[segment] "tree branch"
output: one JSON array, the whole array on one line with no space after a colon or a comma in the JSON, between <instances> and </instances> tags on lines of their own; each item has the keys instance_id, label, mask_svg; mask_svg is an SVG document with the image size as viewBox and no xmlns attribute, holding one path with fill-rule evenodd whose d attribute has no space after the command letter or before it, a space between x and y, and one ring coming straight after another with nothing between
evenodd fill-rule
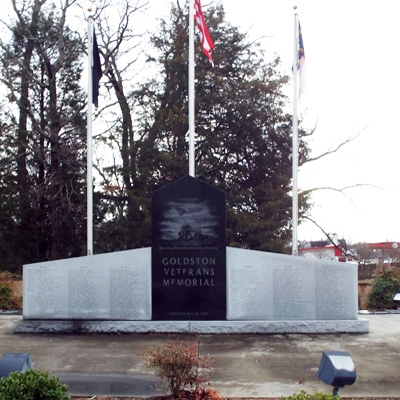
<instances>
[{"instance_id":1,"label":"tree branch","mask_svg":"<svg viewBox=\"0 0 400 400\"><path fill-rule=\"evenodd\" d=\"M345 141L338 144L334 149L328 150L325 152L315 157L309 158L306 160L305 160L304 164L314 161L318 160L328 155L335 153L342 147L358 138L361 134L366 128L365 126L361 131L358 132L358 134L345 140Z\"/></svg>"},{"instance_id":2,"label":"tree branch","mask_svg":"<svg viewBox=\"0 0 400 400\"><path fill-rule=\"evenodd\" d=\"M327 232L315 221L309 217L305 216L304 219L308 220L317 226L326 237L329 241L334 247L342 252L346 257L350 255L352 257L359 261L359 258L354 255L354 254L347 251L347 249L342 246L335 243Z\"/></svg>"}]
</instances>

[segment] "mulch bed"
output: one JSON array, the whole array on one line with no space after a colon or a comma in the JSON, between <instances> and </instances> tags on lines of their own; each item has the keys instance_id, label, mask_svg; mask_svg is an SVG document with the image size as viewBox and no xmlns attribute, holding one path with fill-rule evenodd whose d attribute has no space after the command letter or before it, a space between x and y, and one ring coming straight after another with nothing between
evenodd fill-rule
<instances>
[{"instance_id":1,"label":"mulch bed","mask_svg":"<svg viewBox=\"0 0 400 400\"><path fill-rule=\"evenodd\" d=\"M114 397L102 396L80 397L76 397L72 396L72 400L172 400L172 396L160 396L147 398L139 397ZM341 400L400 400L400 397L356 397L358 398L352 397L342 397ZM223 398L223 400L280 400L283 398L267 398L259 397L255 398ZM182 400L186 400L186 398L182 398Z\"/></svg>"}]
</instances>

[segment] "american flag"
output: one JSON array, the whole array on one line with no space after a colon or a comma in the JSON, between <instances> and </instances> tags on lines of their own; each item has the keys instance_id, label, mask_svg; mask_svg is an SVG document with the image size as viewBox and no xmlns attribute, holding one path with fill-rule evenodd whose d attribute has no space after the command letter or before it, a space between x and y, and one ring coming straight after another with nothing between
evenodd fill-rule
<instances>
[{"instance_id":1,"label":"american flag","mask_svg":"<svg viewBox=\"0 0 400 400\"><path fill-rule=\"evenodd\" d=\"M212 49L214 48L214 44L209 33L202 10L201 4L200 0L194 0L194 17L198 27L200 35L201 42L201 46L204 53L210 61L214 68L214 63L212 57Z\"/></svg>"}]
</instances>

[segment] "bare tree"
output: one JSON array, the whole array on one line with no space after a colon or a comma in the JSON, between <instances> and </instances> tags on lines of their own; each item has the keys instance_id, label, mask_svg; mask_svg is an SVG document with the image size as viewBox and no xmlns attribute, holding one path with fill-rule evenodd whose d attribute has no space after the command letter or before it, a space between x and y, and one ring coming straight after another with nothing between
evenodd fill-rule
<instances>
[{"instance_id":1,"label":"bare tree","mask_svg":"<svg viewBox=\"0 0 400 400\"><path fill-rule=\"evenodd\" d=\"M83 110L85 97L79 83L82 71L81 59L84 48L84 43L79 34L70 30L67 25L67 13L79 0L63 0L57 3L49 0L12 0L15 20L3 22L11 34L11 40L0 42L2 79L7 88L18 121L14 139L10 130L10 141L14 140L16 144L16 181L18 189L19 206L16 215L18 223L15 246L20 249L20 263L39 259L60 258L80 252L77 237L81 224L74 219L83 210L82 186L83 160L84 156L82 142L85 125Z\"/></svg>"},{"instance_id":2,"label":"bare tree","mask_svg":"<svg viewBox=\"0 0 400 400\"><path fill-rule=\"evenodd\" d=\"M137 178L137 140L135 140L135 128L131 113L134 108L131 92L135 89L131 83L134 79L137 69L136 64L141 53L140 43L143 33L138 31L135 22L148 5L148 1L140 0L133 2L104 0L97 7L94 17L101 54L104 61L103 73L105 77L103 80L109 99L99 112L112 116L108 120L110 128L96 136L97 140L108 142L109 148L117 148L123 165L118 167L118 162L115 158L111 160L112 165L96 166L103 180L103 193L99 194L102 200L108 203L112 200L117 206L113 209L116 211L115 220L104 225L109 226L119 224L118 229L121 233L120 248L128 248L132 246L131 237L136 236L136 244L148 235L142 235L142 229L149 229L149 216L143 214L143 201L144 197ZM102 235L97 234L94 239L98 246L103 248L108 244L100 242ZM118 174L122 177L120 182ZM147 222L143 223L145 217Z\"/></svg>"}]
</instances>

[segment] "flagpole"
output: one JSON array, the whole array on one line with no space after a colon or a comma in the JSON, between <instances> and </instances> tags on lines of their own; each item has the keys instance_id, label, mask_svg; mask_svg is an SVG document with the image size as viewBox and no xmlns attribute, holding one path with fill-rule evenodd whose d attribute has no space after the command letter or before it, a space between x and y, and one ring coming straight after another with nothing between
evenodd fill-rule
<instances>
[{"instance_id":1,"label":"flagpole","mask_svg":"<svg viewBox=\"0 0 400 400\"><path fill-rule=\"evenodd\" d=\"M93 74L92 68L93 62L93 44L92 42L93 38L92 17L91 14L88 18L88 94L87 117L87 256L93 255L93 189L92 166L92 114L93 92L93 86L92 82Z\"/></svg>"},{"instance_id":2,"label":"flagpole","mask_svg":"<svg viewBox=\"0 0 400 400\"><path fill-rule=\"evenodd\" d=\"M188 90L189 102L188 106L189 132L189 175L195 178L195 145L194 141L195 129L195 81L194 77L195 73L194 54L194 7L193 0L189 0L189 60L188 83Z\"/></svg>"},{"instance_id":3,"label":"flagpole","mask_svg":"<svg viewBox=\"0 0 400 400\"><path fill-rule=\"evenodd\" d=\"M298 163L298 116L297 112L298 94L298 78L297 80L298 73L297 62L299 57L298 50L298 20L296 12L294 18L294 54L293 77L293 121L292 144L292 256L298 256L298 240L297 236L298 220L298 187L297 183ZM295 5L293 9L297 9Z\"/></svg>"}]
</instances>

